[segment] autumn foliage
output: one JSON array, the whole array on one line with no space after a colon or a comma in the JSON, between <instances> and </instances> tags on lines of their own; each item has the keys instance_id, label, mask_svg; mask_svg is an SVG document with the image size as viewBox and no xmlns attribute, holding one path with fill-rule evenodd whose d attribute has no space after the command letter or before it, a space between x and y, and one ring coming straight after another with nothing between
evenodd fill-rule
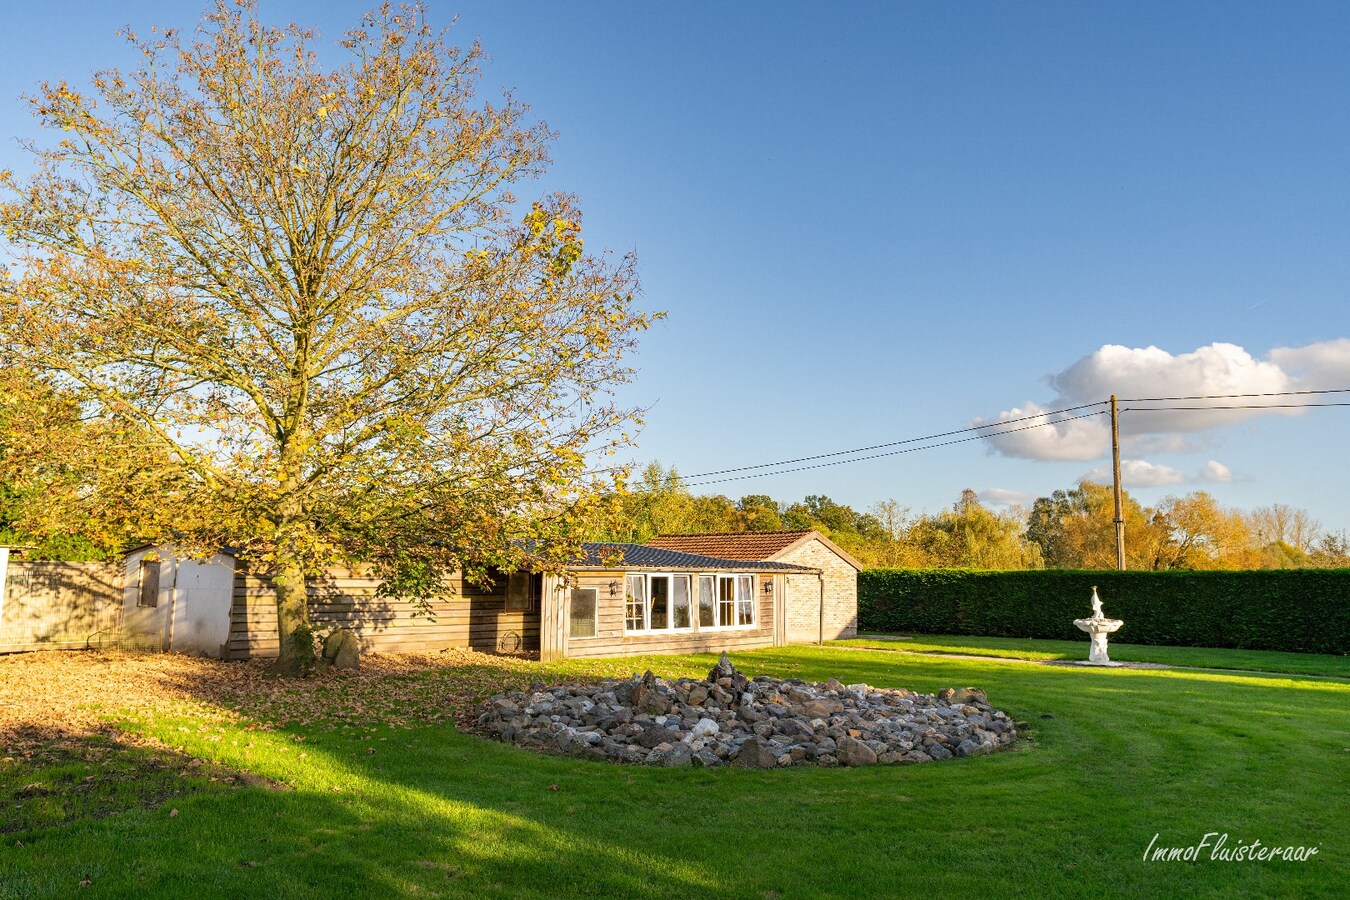
<instances>
[{"instance_id":1,"label":"autumn foliage","mask_svg":"<svg viewBox=\"0 0 1350 900\"><path fill-rule=\"evenodd\" d=\"M634 260L587 253L576 199L560 194L522 204L512 191L546 169L551 133L510 95L494 102L476 97L482 50L450 46L418 6L376 10L340 41L341 65L321 65L316 35L302 27L265 27L253 3L217 3L194 34L125 35L142 59L134 72L101 71L87 94L65 83L43 85L31 105L57 141L36 149L30 174L3 174L0 216L14 268L0 290L0 337L37 392L55 391L88 428L122 430L136 448L131 482L72 476L79 490L54 493L47 517L31 510L22 524L39 532L72 508L92 529L209 550L228 544L272 571L277 581L285 666L308 654L304 576L336 561L374 562L403 596L426 599L448 569L520 564L527 547L545 567L565 558L613 478L587 475L592 463L625 442L636 413L612 403L610 389L631 375L621 361L651 317L635 309Z\"/></svg>"}]
</instances>

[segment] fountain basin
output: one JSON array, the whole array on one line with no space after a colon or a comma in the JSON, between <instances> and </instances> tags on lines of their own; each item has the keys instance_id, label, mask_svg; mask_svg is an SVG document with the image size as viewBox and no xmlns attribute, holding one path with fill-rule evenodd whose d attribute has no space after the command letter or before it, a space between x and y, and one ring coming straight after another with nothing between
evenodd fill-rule
<instances>
[{"instance_id":1,"label":"fountain basin","mask_svg":"<svg viewBox=\"0 0 1350 900\"><path fill-rule=\"evenodd\" d=\"M1107 649L1108 641L1108 635L1118 630L1123 624L1123 620L1108 619L1103 617L1094 617L1074 620L1074 624L1081 630L1090 634L1091 640L1090 653L1087 665L1111 666L1120 665L1110 661Z\"/></svg>"},{"instance_id":2,"label":"fountain basin","mask_svg":"<svg viewBox=\"0 0 1350 900\"><path fill-rule=\"evenodd\" d=\"M1074 624L1081 630L1093 635L1115 633L1123 624L1123 620L1089 618L1074 620Z\"/></svg>"}]
</instances>

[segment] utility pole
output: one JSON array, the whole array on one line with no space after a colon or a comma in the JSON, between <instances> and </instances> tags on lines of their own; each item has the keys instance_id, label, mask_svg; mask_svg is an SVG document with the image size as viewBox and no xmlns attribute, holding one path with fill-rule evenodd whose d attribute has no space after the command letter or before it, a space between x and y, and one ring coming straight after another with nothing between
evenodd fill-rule
<instances>
[{"instance_id":1,"label":"utility pole","mask_svg":"<svg viewBox=\"0 0 1350 900\"><path fill-rule=\"evenodd\" d=\"M1116 546L1117 570L1123 572L1126 568L1125 559L1124 526L1121 477L1118 408L1116 395L1112 393L1110 400L1113 475L1114 487L1114 519Z\"/></svg>"}]
</instances>

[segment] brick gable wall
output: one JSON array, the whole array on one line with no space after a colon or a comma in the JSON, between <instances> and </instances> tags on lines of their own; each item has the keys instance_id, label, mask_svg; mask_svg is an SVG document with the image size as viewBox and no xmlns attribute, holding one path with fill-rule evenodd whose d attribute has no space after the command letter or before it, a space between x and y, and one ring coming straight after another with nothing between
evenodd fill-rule
<instances>
[{"instance_id":1,"label":"brick gable wall","mask_svg":"<svg viewBox=\"0 0 1350 900\"><path fill-rule=\"evenodd\" d=\"M818 540L812 540L776 561L821 569L824 579L824 638L828 640L857 636L857 570ZM820 634L820 614L821 584L816 575L792 575L787 577L787 597L786 602L787 640L791 643L815 642Z\"/></svg>"}]
</instances>

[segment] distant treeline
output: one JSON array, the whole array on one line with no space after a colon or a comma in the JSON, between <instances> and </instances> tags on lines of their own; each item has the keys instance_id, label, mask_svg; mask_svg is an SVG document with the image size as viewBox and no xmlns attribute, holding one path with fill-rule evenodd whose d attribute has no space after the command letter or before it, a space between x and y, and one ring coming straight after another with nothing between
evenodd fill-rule
<instances>
[{"instance_id":1,"label":"distant treeline","mask_svg":"<svg viewBox=\"0 0 1350 900\"><path fill-rule=\"evenodd\" d=\"M736 532L819 529L867 566L915 568L967 568L991 570L1052 569L1108 569L1116 567L1112 490L1089 480L1037 500L1028 508L992 509L980 502L974 491L965 490L951 507L934 514L916 513L897 499L880 500L863 512L819 494L788 503L766 495L745 495L738 500L722 495L695 495L684 484L677 471L653 462L644 468L623 496L615 498L613 518L597 530L596 539L641 542L663 533ZM1225 508L1202 490L1145 507L1125 494L1127 568L1134 570L1213 570L1350 567L1350 540L1345 533L1327 532L1304 511L1278 504L1247 511Z\"/></svg>"}]
</instances>

